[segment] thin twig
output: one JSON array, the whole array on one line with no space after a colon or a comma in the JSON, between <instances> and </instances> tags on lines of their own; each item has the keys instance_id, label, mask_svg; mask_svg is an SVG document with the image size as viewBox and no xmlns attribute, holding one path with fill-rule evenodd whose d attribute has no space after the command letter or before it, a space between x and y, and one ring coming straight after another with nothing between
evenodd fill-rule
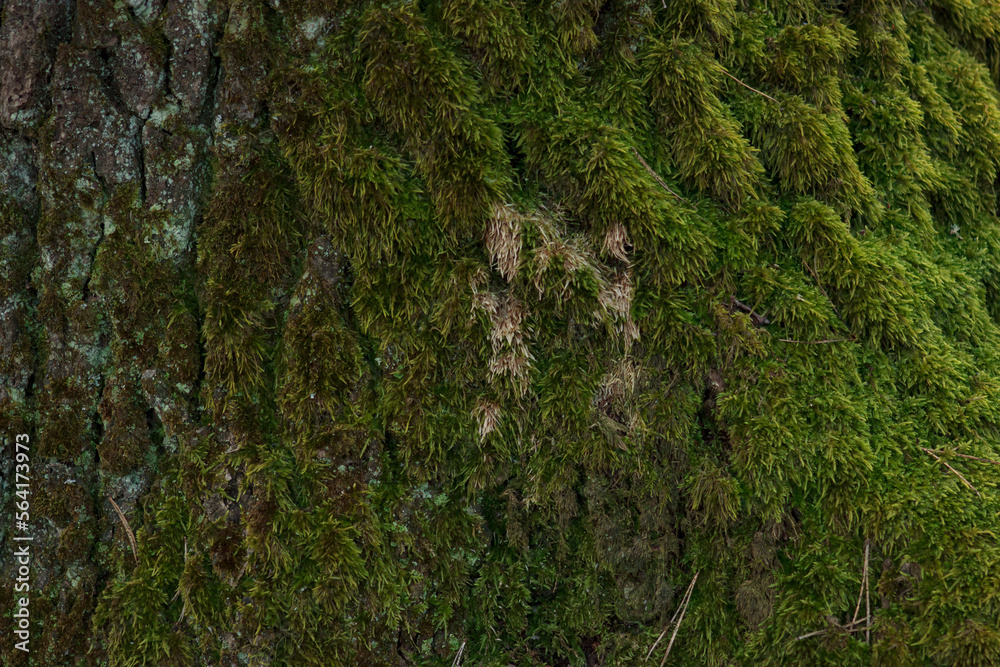
<instances>
[{"instance_id":1,"label":"thin twig","mask_svg":"<svg viewBox=\"0 0 1000 667\"><path fill-rule=\"evenodd\" d=\"M800 344L823 344L845 342L853 342L856 340L853 338L849 338L847 339L832 339L813 341L805 341L786 339L777 339L781 342Z\"/></svg>"},{"instance_id":2,"label":"thin twig","mask_svg":"<svg viewBox=\"0 0 1000 667\"><path fill-rule=\"evenodd\" d=\"M664 636L672 624L673 622L673 617L670 622L666 625L648 652L644 662L648 660L650 656ZM679 611L680 607L678 609L675 613L675 617Z\"/></svg>"},{"instance_id":3,"label":"thin twig","mask_svg":"<svg viewBox=\"0 0 1000 667\"><path fill-rule=\"evenodd\" d=\"M634 147L631 148L633 152L639 161L653 178L657 181L659 185L676 198L692 206L697 211L697 207L691 202L685 199L671 189L653 169L648 164Z\"/></svg>"},{"instance_id":4,"label":"thin twig","mask_svg":"<svg viewBox=\"0 0 1000 667\"><path fill-rule=\"evenodd\" d=\"M114 500L109 496L107 496L123 525L127 535L134 557L137 563L137 546L134 534L125 516L120 508Z\"/></svg>"},{"instance_id":5,"label":"thin twig","mask_svg":"<svg viewBox=\"0 0 1000 667\"><path fill-rule=\"evenodd\" d=\"M860 608L865 588L865 582L867 575L867 546L866 544L865 564L862 578L859 589L859 595L854 613L851 622L853 624L857 622L857 618Z\"/></svg>"},{"instance_id":6,"label":"thin twig","mask_svg":"<svg viewBox=\"0 0 1000 667\"><path fill-rule=\"evenodd\" d=\"M466 643L464 640L452 664L452 667L459 667L461 659Z\"/></svg>"},{"instance_id":7,"label":"thin twig","mask_svg":"<svg viewBox=\"0 0 1000 667\"><path fill-rule=\"evenodd\" d=\"M753 308L750 306L739 300L735 296L731 296L730 300L733 306L745 313L749 314L753 314Z\"/></svg>"},{"instance_id":8,"label":"thin twig","mask_svg":"<svg viewBox=\"0 0 1000 667\"><path fill-rule=\"evenodd\" d=\"M727 76L742 86L776 103L779 103L776 99L746 84L731 74L726 70L722 68L722 72Z\"/></svg>"},{"instance_id":9,"label":"thin twig","mask_svg":"<svg viewBox=\"0 0 1000 667\"><path fill-rule=\"evenodd\" d=\"M657 646L664 637L677 618L691 588L690 584L687 590L670 621L665 626L663 630L649 650L645 659L644 662L647 661Z\"/></svg>"},{"instance_id":10,"label":"thin twig","mask_svg":"<svg viewBox=\"0 0 1000 667\"><path fill-rule=\"evenodd\" d=\"M863 595L865 599L866 615L865 620L866 642L869 641L870 610L869 591L870 593L869 572L869 564L870 544L866 538L865 546L863 570L863 575L859 592L859 597L851 623L851 625L856 624L862 597Z\"/></svg>"},{"instance_id":11,"label":"thin twig","mask_svg":"<svg viewBox=\"0 0 1000 667\"><path fill-rule=\"evenodd\" d=\"M980 498L981 496L980 492L959 472L952 467L948 462L941 459L931 450L927 448L919 447L924 451L930 455L936 460L945 466L959 478L966 487L975 492Z\"/></svg>"},{"instance_id":12,"label":"thin twig","mask_svg":"<svg viewBox=\"0 0 1000 667\"><path fill-rule=\"evenodd\" d=\"M854 632L863 629L867 629L867 627L853 627L858 623L852 622L841 626L835 623L831 624L836 628L845 631ZM797 641L824 634L830 631L832 628L828 627L824 629L807 633L796 638Z\"/></svg>"},{"instance_id":13,"label":"thin twig","mask_svg":"<svg viewBox=\"0 0 1000 667\"><path fill-rule=\"evenodd\" d=\"M683 609L686 608L686 604L689 599L696 580L700 571L695 574L674 614L648 652L644 662L648 660L657 646L658 645Z\"/></svg>"},{"instance_id":14,"label":"thin twig","mask_svg":"<svg viewBox=\"0 0 1000 667\"><path fill-rule=\"evenodd\" d=\"M730 299L732 306L749 315L755 326L765 326L770 324L770 322L765 315L762 315L755 313L752 307L739 300L735 296L731 296Z\"/></svg>"},{"instance_id":15,"label":"thin twig","mask_svg":"<svg viewBox=\"0 0 1000 667\"><path fill-rule=\"evenodd\" d=\"M870 588L869 565L869 559L870 543L866 539L865 548L865 558L864 573L865 595L866 617L865 633L866 643L870 644L871 611L870 608Z\"/></svg>"},{"instance_id":16,"label":"thin twig","mask_svg":"<svg viewBox=\"0 0 1000 667\"><path fill-rule=\"evenodd\" d=\"M955 452L952 452L951 455L959 457L978 461L995 465L1000 465L1000 461L993 460L970 455L963 454ZM932 450L938 454L942 454L946 452L940 450Z\"/></svg>"},{"instance_id":17,"label":"thin twig","mask_svg":"<svg viewBox=\"0 0 1000 667\"><path fill-rule=\"evenodd\" d=\"M700 572L696 572L689 586L679 617L675 626L663 658L660 664L660 667L664 666L671 651L673 645L689 604L691 595L696 581Z\"/></svg>"}]
</instances>

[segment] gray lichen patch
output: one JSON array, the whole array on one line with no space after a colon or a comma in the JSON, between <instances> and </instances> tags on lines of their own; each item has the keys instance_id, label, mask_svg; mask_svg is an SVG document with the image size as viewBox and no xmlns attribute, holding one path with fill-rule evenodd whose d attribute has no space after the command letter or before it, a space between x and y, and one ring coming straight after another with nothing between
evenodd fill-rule
<instances>
[{"instance_id":1,"label":"gray lichen patch","mask_svg":"<svg viewBox=\"0 0 1000 667\"><path fill-rule=\"evenodd\" d=\"M130 29L126 28L114 50L112 66L115 89L133 114L146 119L152 106L163 92L167 77L165 62L167 48L162 36L155 33L151 36L138 29ZM146 40L152 38L160 42L151 44Z\"/></svg>"},{"instance_id":2,"label":"gray lichen patch","mask_svg":"<svg viewBox=\"0 0 1000 667\"><path fill-rule=\"evenodd\" d=\"M93 51L62 45L54 68L53 111L47 157L60 169L69 172L91 165L105 188L138 181L141 177L141 160L139 152L138 136L142 124L103 82L110 76L109 65Z\"/></svg>"},{"instance_id":3,"label":"gray lichen patch","mask_svg":"<svg viewBox=\"0 0 1000 667\"><path fill-rule=\"evenodd\" d=\"M211 139L207 129L189 123L180 107L167 99L154 109L142 130L146 190L145 203L152 214L148 219L159 223L148 231L150 242L157 246L159 256L180 262L189 247L196 214L200 209L209 174L206 159Z\"/></svg>"},{"instance_id":4,"label":"gray lichen patch","mask_svg":"<svg viewBox=\"0 0 1000 667\"><path fill-rule=\"evenodd\" d=\"M57 46L68 38L73 12L73 2L69 0L13 0L4 3L0 20L0 125L23 131L35 130L44 119L50 104L49 78L53 73L53 63Z\"/></svg>"},{"instance_id":5,"label":"gray lichen patch","mask_svg":"<svg viewBox=\"0 0 1000 667\"><path fill-rule=\"evenodd\" d=\"M165 0L125 0L132 13L141 23L147 24L157 19L165 4Z\"/></svg>"},{"instance_id":6,"label":"gray lichen patch","mask_svg":"<svg viewBox=\"0 0 1000 667\"><path fill-rule=\"evenodd\" d=\"M164 35L171 45L170 68L170 91L179 101L188 119L199 118L205 109L209 89L216 74L213 58L213 44L218 21L218 6L205 0L170 0L164 12Z\"/></svg>"}]
</instances>

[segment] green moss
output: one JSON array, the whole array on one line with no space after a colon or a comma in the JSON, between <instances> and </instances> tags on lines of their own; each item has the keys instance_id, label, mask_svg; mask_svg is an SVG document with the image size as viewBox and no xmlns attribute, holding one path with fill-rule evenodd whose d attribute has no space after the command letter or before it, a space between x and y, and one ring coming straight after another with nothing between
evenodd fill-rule
<instances>
[{"instance_id":1,"label":"green moss","mask_svg":"<svg viewBox=\"0 0 1000 667\"><path fill-rule=\"evenodd\" d=\"M38 316L48 334L76 327L91 334L78 368L109 365L99 399L90 376L50 372L37 401L45 453L74 458L93 444L87 405L99 412L104 434L97 446L106 485L139 495L142 470L156 482L131 510L139 549L134 558L118 532L103 558L111 572L93 623L109 664L451 664L460 646L469 665L639 664L696 580L669 659L680 664L990 664L997 660L997 468L1000 264L995 183L1000 155L993 9L979 2L909 6L873 1L840 7L814 2L481 2L464 3L228 3L223 39L208 199L196 234L197 272L153 235L168 235L178 212L140 206L136 190L75 189L81 173L52 184L39 229ZM64 527L60 558L77 558L97 532L81 497L51 494L42 505ZM172 112L156 119L178 138L161 159L198 162L198 134ZM853 621L863 580L870 583L871 642ZM84 286L103 295L102 316L83 309ZM92 273L75 257L99 244ZM67 603L63 620L87 613ZM62 357L42 348L46 368Z\"/></svg>"}]
</instances>

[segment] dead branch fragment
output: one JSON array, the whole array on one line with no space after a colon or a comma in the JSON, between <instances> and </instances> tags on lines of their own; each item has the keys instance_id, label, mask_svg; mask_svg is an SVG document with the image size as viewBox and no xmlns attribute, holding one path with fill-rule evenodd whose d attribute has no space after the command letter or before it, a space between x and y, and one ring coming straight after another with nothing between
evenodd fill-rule
<instances>
[{"instance_id":1,"label":"dead branch fragment","mask_svg":"<svg viewBox=\"0 0 1000 667\"><path fill-rule=\"evenodd\" d=\"M684 202L692 206L696 211L697 208L694 204L685 199L672 190L652 168L648 164L641 156L637 150L633 146L632 150L639 161L648 172L658 183L662 187L669 193L679 200Z\"/></svg>"},{"instance_id":2,"label":"dead branch fragment","mask_svg":"<svg viewBox=\"0 0 1000 667\"><path fill-rule=\"evenodd\" d=\"M870 632L869 628L871 623L870 604L869 558L870 552L870 544L866 539L865 546L862 581L859 591L859 597L851 623L852 625L858 622L858 615L860 608L862 596L865 600L866 615L865 620L865 627L866 643L870 643Z\"/></svg>"},{"instance_id":3,"label":"dead branch fragment","mask_svg":"<svg viewBox=\"0 0 1000 667\"><path fill-rule=\"evenodd\" d=\"M810 632L797 637L796 636L796 641L803 640L812 637L822 635L834 629L838 629L845 632L850 633L856 632L863 629L867 631L869 626L867 625L859 625L861 621L841 625L831 622L831 627L820 630Z\"/></svg>"},{"instance_id":4,"label":"dead branch fragment","mask_svg":"<svg viewBox=\"0 0 1000 667\"><path fill-rule=\"evenodd\" d=\"M969 455L956 452L951 452L950 455L982 462L994 465L1000 465L1000 461ZM927 450L929 454L932 451L936 454L944 454L947 453L941 450Z\"/></svg>"},{"instance_id":5,"label":"dead branch fragment","mask_svg":"<svg viewBox=\"0 0 1000 667\"><path fill-rule=\"evenodd\" d=\"M869 556L870 544L866 539L865 552L865 570L864 574L865 586L865 604L866 608L865 631L866 643L870 645L871 610L870 609L870 585L869 570L868 566L869 562Z\"/></svg>"},{"instance_id":6,"label":"dead branch fragment","mask_svg":"<svg viewBox=\"0 0 1000 667\"><path fill-rule=\"evenodd\" d=\"M722 72L727 76L742 86L778 104L778 102L776 99L746 84L734 76L726 70L722 68Z\"/></svg>"},{"instance_id":7,"label":"dead branch fragment","mask_svg":"<svg viewBox=\"0 0 1000 667\"><path fill-rule=\"evenodd\" d=\"M452 664L452 667L459 667L460 665L463 652L466 645L466 641L463 641L457 654Z\"/></svg>"},{"instance_id":8,"label":"dead branch fragment","mask_svg":"<svg viewBox=\"0 0 1000 667\"><path fill-rule=\"evenodd\" d=\"M138 561L137 552L137 546L134 534L125 516L120 508L114 500L109 495L108 498L116 512L126 532L131 549L132 549L134 558Z\"/></svg>"},{"instance_id":9,"label":"dead branch fragment","mask_svg":"<svg viewBox=\"0 0 1000 667\"><path fill-rule=\"evenodd\" d=\"M765 315L757 314L752 307L732 296L730 299L730 303L733 308L749 315L754 325L758 327L770 325L770 322Z\"/></svg>"},{"instance_id":10,"label":"dead branch fragment","mask_svg":"<svg viewBox=\"0 0 1000 667\"><path fill-rule=\"evenodd\" d=\"M659 667L663 667L671 650L681 623L686 612L694 586L701 571L695 573L677 610L674 615L659 636L650 649L644 661L648 661L657 646L676 619L677 621L672 634L662 661Z\"/></svg>"},{"instance_id":11,"label":"dead branch fragment","mask_svg":"<svg viewBox=\"0 0 1000 667\"><path fill-rule=\"evenodd\" d=\"M972 485L964 476L950 465L950 464L938 457L934 451L924 447L920 447L920 449L927 453L937 461L941 463L957 476L966 487L975 492L977 496L981 497L981 495L977 488Z\"/></svg>"},{"instance_id":12,"label":"dead branch fragment","mask_svg":"<svg viewBox=\"0 0 1000 667\"><path fill-rule=\"evenodd\" d=\"M858 612L859 614L862 599L864 595L867 576L868 547L866 543L864 564L862 580L859 589L859 595L855 610L851 622L852 624L857 622Z\"/></svg>"}]
</instances>

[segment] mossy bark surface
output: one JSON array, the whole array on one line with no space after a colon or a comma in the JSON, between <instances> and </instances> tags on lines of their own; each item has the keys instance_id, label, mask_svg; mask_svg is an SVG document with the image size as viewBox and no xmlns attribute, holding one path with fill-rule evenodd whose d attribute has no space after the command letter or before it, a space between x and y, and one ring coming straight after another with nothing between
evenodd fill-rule
<instances>
[{"instance_id":1,"label":"mossy bark surface","mask_svg":"<svg viewBox=\"0 0 1000 667\"><path fill-rule=\"evenodd\" d=\"M427 665L554 666L632 665L665 658L677 665L1000 665L1000 11L992 1L454 0L420 2L325 0L3 0L0 4L0 464L0 662L5 665ZM14 434L31 435L31 653L14 649Z\"/></svg>"}]
</instances>

